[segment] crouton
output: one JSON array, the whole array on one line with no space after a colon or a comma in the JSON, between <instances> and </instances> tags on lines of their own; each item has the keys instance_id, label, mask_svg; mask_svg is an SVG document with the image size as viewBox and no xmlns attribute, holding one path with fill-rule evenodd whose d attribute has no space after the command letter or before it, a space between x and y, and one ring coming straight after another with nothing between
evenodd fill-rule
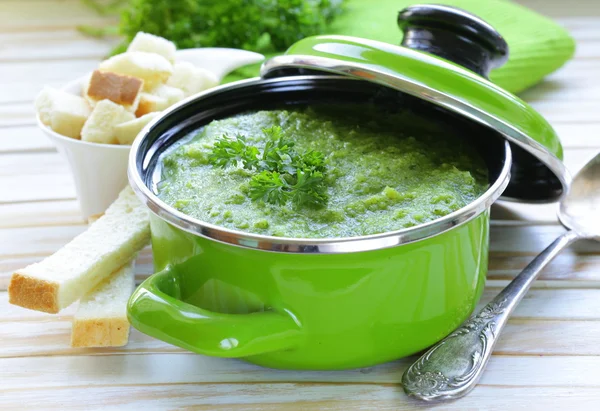
<instances>
[{"instance_id":1,"label":"crouton","mask_svg":"<svg viewBox=\"0 0 600 411\"><path fill-rule=\"evenodd\" d=\"M185 95L184 91L178 88L173 87L166 85L161 85L150 91L150 94L166 99L168 103L168 107L184 99Z\"/></svg>"},{"instance_id":2,"label":"crouton","mask_svg":"<svg viewBox=\"0 0 600 411\"><path fill-rule=\"evenodd\" d=\"M129 111L136 112L144 82L139 78L105 71L95 70L92 74L88 85L84 95L94 105L101 100L107 99L117 104L121 105Z\"/></svg>"},{"instance_id":3,"label":"crouton","mask_svg":"<svg viewBox=\"0 0 600 411\"><path fill-rule=\"evenodd\" d=\"M184 91L186 97L197 93L216 86L219 84L218 78L208 70L194 66L192 63L186 62L179 62L174 65L172 75L168 78L167 83L168 86L179 88Z\"/></svg>"},{"instance_id":4,"label":"crouton","mask_svg":"<svg viewBox=\"0 0 600 411\"><path fill-rule=\"evenodd\" d=\"M85 123L81 132L81 136L82 140L91 142L107 144L118 144L115 134L115 126L134 119L134 115L126 110L123 106L116 104L109 100L101 100L96 105Z\"/></svg>"},{"instance_id":5,"label":"crouton","mask_svg":"<svg viewBox=\"0 0 600 411\"><path fill-rule=\"evenodd\" d=\"M46 125L59 134L72 138L79 139L83 126L90 114L91 108L85 99L63 91L49 87L45 87L35 99L35 106L41 122Z\"/></svg>"},{"instance_id":6,"label":"crouton","mask_svg":"<svg viewBox=\"0 0 600 411\"><path fill-rule=\"evenodd\" d=\"M136 117L140 117L149 113L161 111L169 107L169 101L165 98L161 97L148 93L143 92L138 105L138 108L135 113Z\"/></svg>"},{"instance_id":7,"label":"crouton","mask_svg":"<svg viewBox=\"0 0 600 411\"><path fill-rule=\"evenodd\" d=\"M139 51L133 51L116 55L100 63L99 70L136 77L144 80L144 89L149 90L161 84L166 82L173 72L173 68L170 62L164 57L158 54Z\"/></svg>"},{"instance_id":8,"label":"crouton","mask_svg":"<svg viewBox=\"0 0 600 411\"><path fill-rule=\"evenodd\" d=\"M120 124L115 127L115 135L119 143L123 145L130 145L142 129L154 118L160 113L156 112L151 112L133 120Z\"/></svg>"},{"instance_id":9,"label":"crouton","mask_svg":"<svg viewBox=\"0 0 600 411\"><path fill-rule=\"evenodd\" d=\"M137 51L147 52L159 54L172 63L175 61L175 57L176 47L174 43L164 38L154 35L142 32L138 32L127 49L128 52Z\"/></svg>"}]
</instances>

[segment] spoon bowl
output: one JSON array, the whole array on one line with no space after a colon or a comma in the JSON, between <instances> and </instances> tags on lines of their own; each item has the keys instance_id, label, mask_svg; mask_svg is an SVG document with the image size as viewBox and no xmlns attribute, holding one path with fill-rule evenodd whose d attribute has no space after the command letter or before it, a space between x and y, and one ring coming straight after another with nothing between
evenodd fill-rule
<instances>
[{"instance_id":1,"label":"spoon bowl","mask_svg":"<svg viewBox=\"0 0 600 411\"><path fill-rule=\"evenodd\" d=\"M578 233L583 237L595 238L596 240L600 240L600 153L584 166L573 181L566 195L559 205L558 214L559 219L564 226Z\"/></svg>"}]
</instances>

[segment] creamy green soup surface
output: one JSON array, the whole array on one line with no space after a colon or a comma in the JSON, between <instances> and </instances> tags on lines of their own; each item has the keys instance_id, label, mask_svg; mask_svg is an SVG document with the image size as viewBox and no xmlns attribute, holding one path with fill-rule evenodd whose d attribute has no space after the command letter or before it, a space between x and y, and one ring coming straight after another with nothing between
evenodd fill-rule
<instances>
[{"instance_id":1,"label":"creamy green soup surface","mask_svg":"<svg viewBox=\"0 0 600 411\"><path fill-rule=\"evenodd\" d=\"M487 168L477 153L460 137L406 113L383 115L375 110L349 106L318 106L316 107L252 112L214 121L194 133L183 143L162 156L162 178L158 186L158 195L162 200L186 214L206 222L232 229L266 235L300 238L334 238L360 236L392 231L421 224L448 214L472 202L488 188ZM250 164L234 159L227 164L214 164L215 149L218 140L239 138L256 151L249 154L260 158L271 136L262 130L278 125L284 138L294 142L293 152L323 155L323 170L319 187L323 195L319 204L299 204L290 199L274 203L258 197L251 192L251 181L260 171ZM296 181L293 169L286 178Z\"/></svg>"}]
</instances>

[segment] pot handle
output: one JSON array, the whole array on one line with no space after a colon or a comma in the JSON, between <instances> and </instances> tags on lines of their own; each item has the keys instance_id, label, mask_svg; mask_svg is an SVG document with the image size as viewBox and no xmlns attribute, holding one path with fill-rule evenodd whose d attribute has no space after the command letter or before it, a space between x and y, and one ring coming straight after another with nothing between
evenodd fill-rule
<instances>
[{"instance_id":1,"label":"pot handle","mask_svg":"<svg viewBox=\"0 0 600 411\"><path fill-rule=\"evenodd\" d=\"M128 303L128 315L130 323L141 332L193 352L205 355L230 358L244 357L292 348L298 344L301 337L300 325L292 314L268 311L245 314L228 314L212 312L184 302L180 300L179 275L175 267L169 266L164 270L149 277L135 290Z\"/></svg>"},{"instance_id":2,"label":"pot handle","mask_svg":"<svg viewBox=\"0 0 600 411\"><path fill-rule=\"evenodd\" d=\"M491 25L474 15L456 7L434 4L421 4L408 7L400 11L398 17L398 24L404 33L402 45L406 47L428 52L456 63L488 79L490 70L502 66L508 59L509 50L505 39Z\"/></svg>"}]
</instances>

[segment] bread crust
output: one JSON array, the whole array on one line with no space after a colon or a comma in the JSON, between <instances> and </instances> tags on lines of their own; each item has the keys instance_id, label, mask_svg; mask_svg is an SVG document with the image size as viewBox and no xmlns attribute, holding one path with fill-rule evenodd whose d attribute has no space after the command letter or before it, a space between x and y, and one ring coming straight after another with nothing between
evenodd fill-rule
<instances>
[{"instance_id":1,"label":"bread crust","mask_svg":"<svg viewBox=\"0 0 600 411\"><path fill-rule=\"evenodd\" d=\"M54 314L59 312L58 295L58 291L59 287L58 283L32 277L17 271L12 276L8 287L9 303L15 305L30 309Z\"/></svg>"},{"instance_id":2,"label":"bread crust","mask_svg":"<svg viewBox=\"0 0 600 411\"><path fill-rule=\"evenodd\" d=\"M72 324L71 347L117 347L126 345L128 343L130 324L126 318L118 318L95 318L74 319Z\"/></svg>"},{"instance_id":3,"label":"bread crust","mask_svg":"<svg viewBox=\"0 0 600 411\"><path fill-rule=\"evenodd\" d=\"M144 84L143 80L135 77L99 70L95 70L92 74L87 91L87 96L96 101L107 99L124 106L135 106L138 96L142 89Z\"/></svg>"},{"instance_id":4,"label":"bread crust","mask_svg":"<svg viewBox=\"0 0 600 411\"><path fill-rule=\"evenodd\" d=\"M143 93L140 98L140 100L136 111L135 112L136 117L138 118L150 113L155 112L161 111L168 108L169 104L167 99L147 93Z\"/></svg>"}]
</instances>

